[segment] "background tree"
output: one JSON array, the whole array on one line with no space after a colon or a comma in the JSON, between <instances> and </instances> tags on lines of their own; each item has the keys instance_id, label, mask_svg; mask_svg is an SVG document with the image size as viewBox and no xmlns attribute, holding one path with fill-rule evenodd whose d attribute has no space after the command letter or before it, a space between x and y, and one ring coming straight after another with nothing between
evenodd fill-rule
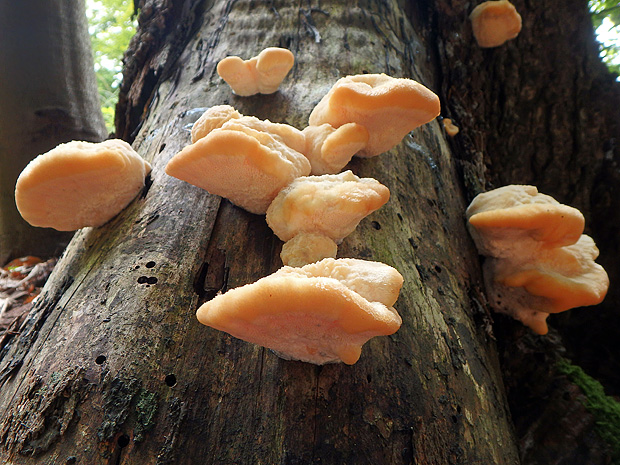
<instances>
[{"instance_id":1,"label":"background tree","mask_svg":"<svg viewBox=\"0 0 620 465\"><path fill-rule=\"evenodd\" d=\"M122 58L131 38L135 34L136 23L134 19L135 12L133 2L126 0L87 0L86 9L92 45L94 52L94 59L98 90L106 126L110 132L114 132L114 109L118 99L118 93L122 75Z\"/></svg>"},{"instance_id":2,"label":"background tree","mask_svg":"<svg viewBox=\"0 0 620 465\"><path fill-rule=\"evenodd\" d=\"M613 0L590 0L589 4L592 14L592 21L601 45L601 57L613 73L620 74L620 4Z\"/></svg>"},{"instance_id":3,"label":"background tree","mask_svg":"<svg viewBox=\"0 0 620 465\"><path fill-rule=\"evenodd\" d=\"M458 1L417 2L361 1L352 6L329 0L292 6L289 2L148 0L140 3L139 30L128 53L116 120L118 134L130 141L154 165L150 185L131 206L104 228L79 230L22 331L0 353L0 429L1 457L8 463L397 463L518 463L492 331L496 332L511 403L527 407L513 410L524 463L605 463L612 450L598 438L586 410L576 408L581 395L554 369L560 333L548 338L533 337L517 323L498 317L492 330L481 286L479 259L464 228L463 211L472 195L488 186L525 181L584 211L612 279L617 275L615 243L605 241L617 231L615 149L607 142L617 134L618 87L598 59L585 3L575 0L558 6L552 0L529 6L515 2L525 20L520 38L495 51L475 47L468 22L469 3ZM417 79L440 93L444 116L451 116L463 130L448 142L437 121L413 132L398 148L373 160L354 160L350 166L358 175L375 177L392 189L392 199L345 240L340 255L382 261L398 268L407 280L397 305L405 324L393 337L371 340L356 366L317 366L280 360L265 350L197 325L193 315L196 306L220 291L256 280L279 267L279 244L261 218L162 173L167 160L190 140L187 128L208 106L230 102L243 113L303 127L313 106L341 74L380 72ZM231 52L247 58L269 45L287 46L296 54L297 65L277 95L236 98L214 73L216 62ZM568 443L556 432L567 428L566 406L583 420ZM585 310L552 320L552 325L575 329ZM610 320L618 298L612 293L596 315ZM591 331L581 323L583 340Z\"/></svg>"},{"instance_id":4,"label":"background tree","mask_svg":"<svg viewBox=\"0 0 620 465\"><path fill-rule=\"evenodd\" d=\"M97 97L89 37L85 19L83 0L59 0L48 2L29 1L17 2L2 0L0 4L0 28L2 35L0 50L0 165L0 262L4 264L8 258L28 254L46 257L59 254L72 235L48 229L34 228L23 221L15 206L14 189L18 175L30 160L60 143L74 139L96 141L105 137L105 130Z\"/></svg>"}]
</instances>

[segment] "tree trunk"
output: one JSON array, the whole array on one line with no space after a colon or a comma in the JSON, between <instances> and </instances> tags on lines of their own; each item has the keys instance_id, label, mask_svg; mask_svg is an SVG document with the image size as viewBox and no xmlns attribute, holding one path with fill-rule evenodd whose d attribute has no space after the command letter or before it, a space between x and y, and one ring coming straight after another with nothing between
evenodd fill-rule
<instances>
[{"instance_id":1,"label":"tree trunk","mask_svg":"<svg viewBox=\"0 0 620 465\"><path fill-rule=\"evenodd\" d=\"M0 29L2 33L0 46L0 167L0 264L4 264L8 258L27 254L45 257L58 255L69 241L71 234L47 229L32 227L22 219L15 206L14 189L17 177L30 160L59 144L73 139L95 141L102 140L106 134L97 95L92 55L87 27L83 0L27 1L0 0Z\"/></svg>"},{"instance_id":2,"label":"tree trunk","mask_svg":"<svg viewBox=\"0 0 620 465\"><path fill-rule=\"evenodd\" d=\"M103 228L79 230L63 257L25 329L3 353L2 456L19 464L72 461L83 463L472 463L516 463L517 457L493 343L484 326L485 316L477 278L478 260L463 224L464 200L454 162L436 121L408 136L399 148L372 160L355 160L350 167L359 175L375 177L392 189L391 202L365 222L342 244L338 255L382 261L396 267L406 278L397 307L405 323L396 335L371 340L357 365L316 366L279 359L269 351L199 325L193 316L198 305L216 292L251 282L279 268L279 244L261 216L251 215L214 196L163 174L167 160L189 142L188 127L207 106L230 103L244 114L305 127L310 110L341 75L378 71L430 83L435 70L424 57L424 44L397 2L367 2L357 7L345 7L337 1L299 7L286 2L219 1L206 3L161 1L142 4L141 35L133 44L136 73L125 94L126 137L137 127L132 115L144 115L134 146L154 165L150 187L124 212ZM214 72L218 60L232 53L248 58L268 46L284 46L296 53L296 66L276 95L236 98Z\"/></svg>"},{"instance_id":3,"label":"tree trunk","mask_svg":"<svg viewBox=\"0 0 620 465\"><path fill-rule=\"evenodd\" d=\"M9 463L165 464L224 463L294 464L319 463L515 464L519 461L480 278L479 259L465 228L463 213L471 194L483 188L485 151L493 147L480 134L496 124L467 106L487 85L484 59L501 59L502 51L479 51L471 41L465 2L443 1L432 4L368 0L349 7L336 0L319 2L193 1L149 0L141 2L140 29L130 48L117 119L117 131L154 165L149 185L138 199L105 227L79 230L58 265L30 318L0 354L0 458ZM406 280L396 307L403 318L403 327L393 336L373 339L366 344L358 364L317 366L279 359L269 351L197 324L195 308L219 292L251 282L280 268L280 244L260 216L249 214L226 201L165 175L165 163L190 140L188 128L207 106L230 103L242 113L303 128L312 108L340 76L367 72L415 78L441 94L444 116L459 116L463 133L448 144L437 120L415 131L395 149L374 159L355 159L350 166L357 175L376 178L391 189L390 202L361 223L339 248L339 256L381 261L397 268ZM234 96L214 71L218 61L231 53L248 59L267 46L284 46L295 52L296 65L277 94L242 98ZM503 51L518 56L519 38ZM532 17L541 12L530 5Z\"/></svg>"},{"instance_id":4,"label":"tree trunk","mask_svg":"<svg viewBox=\"0 0 620 465\"><path fill-rule=\"evenodd\" d=\"M620 204L620 178L618 142L620 138L620 85L600 61L586 1L579 0L530 2L513 0L523 19L523 28L518 38L496 49L480 49L472 45L472 33L465 18L471 8L468 3L439 1L430 6L427 25L440 33L436 55L442 69L440 90L444 115L453 118L462 131L450 141L471 198L480 191L509 184L532 184L561 202L579 208L586 217L586 233L592 236L600 250L598 261L608 272L612 284L603 303L593 308L575 309L549 318L550 336L535 336L508 317L493 315L508 397L524 464L607 464L614 453L598 436L596 423L612 423L617 420L596 418L584 409L583 394L556 369L559 356L570 358L603 384L608 395L620 396L620 366L617 345L620 323L616 313L620 303L620 290L616 284L620 278ZM615 459L619 458L620 450L616 444Z\"/></svg>"}]
</instances>

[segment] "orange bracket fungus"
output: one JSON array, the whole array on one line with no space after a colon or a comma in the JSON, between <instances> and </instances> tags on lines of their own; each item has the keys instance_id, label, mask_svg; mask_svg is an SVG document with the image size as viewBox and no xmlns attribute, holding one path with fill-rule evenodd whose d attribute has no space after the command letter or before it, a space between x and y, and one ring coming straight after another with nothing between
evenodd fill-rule
<instances>
[{"instance_id":1,"label":"orange bracket fungus","mask_svg":"<svg viewBox=\"0 0 620 465\"><path fill-rule=\"evenodd\" d=\"M583 232L585 220L580 211L572 207L561 204L552 197L538 192L536 186L518 185L508 185L476 196L467 209L466 214L469 221L469 230L481 255L496 257L507 257L534 252L541 248L550 248L573 244L577 241Z\"/></svg>"},{"instance_id":2,"label":"orange bracket fungus","mask_svg":"<svg viewBox=\"0 0 620 465\"><path fill-rule=\"evenodd\" d=\"M306 145L304 153L310 161L312 169L310 173L314 175L335 174L341 171L356 153L363 149L367 144L369 136L367 129L356 123L348 123L336 128L327 123L319 126L308 126L301 132L305 135Z\"/></svg>"},{"instance_id":3,"label":"orange bracket fungus","mask_svg":"<svg viewBox=\"0 0 620 465\"><path fill-rule=\"evenodd\" d=\"M198 140L204 137L213 130L219 128L228 121L234 119L238 119L243 116L233 107L229 105L218 105L207 109L193 125L191 131L191 142L194 143Z\"/></svg>"},{"instance_id":4,"label":"orange bracket fungus","mask_svg":"<svg viewBox=\"0 0 620 465\"><path fill-rule=\"evenodd\" d=\"M443 118L443 123L445 131L448 136L452 137L456 136L459 132L460 130L458 126L456 126L450 118Z\"/></svg>"},{"instance_id":5,"label":"orange bracket fungus","mask_svg":"<svg viewBox=\"0 0 620 465\"><path fill-rule=\"evenodd\" d=\"M311 112L308 123L313 127L328 123L336 129L348 123L356 123L366 128L369 134L368 144L356 155L364 157L371 157L387 151L394 147L412 130L434 119L440 112L440 104L438 96L421 84L411 79L394 78L384 74L364 74L344 77L338 80Z\"/></svg>"},{"instance_id":6,"label":"orange bracket fungus","mask_svg":"<svg viewBox=\"0 0 620 465\"><path fill-rule=\"evenodd\" d=\"M605 296L609 285L608 277L604 269L594 261L598 256L598 250L590 237L582 234L584 226L583 215L576 209L560 204L552 197L539 193L534 186L510 185L479 195L472 202L466 213L469 220L469 228L480 253L487 256L483 269L488 297L491 304L496 311L509 314L522 322L538 334L546 334L548 330L546 320L550 313L558 313L575 307L595 305L601 302Z\"/></svg>"},{"instance_id":7,"label":"orange bracket fungus","mask_svg":"<svg viewBox=\"0 0 620 465\"><path fill-rule=\"evenodd\" d=\"M46 153L38 156L27 165L18 178L15 190L15 199L18 210L24 219L33 226L53 228L62 231L70 231L89 226L100 226L107 222L124 209L145 185L145 177L151 170L151 166L136 153L129 144L121 140L114 139L98 143L75 141L60 145Z\"/></svg>"},{"instance_id":8,"label":"orange bracket fungus","mask_svg":"<svg viewBox=\"0 0 620 465\"><path fill-rule=\"evenodd\" d=\"M306 140L304 134L294 127L286 124L278 123L274 123L268 120L261 120L252 116L245 116L241 114L233 107L229 105L219 105L207 109L193 125L191 132L191 139L193 143L206 136L212 131L216 129L238 129L242 126L259 131L268 133L294 150L301 153L305 152L306 146Z\"/></svg>"},{"instance_id":9,"label":"orange bracket fungus","mask_svg":"<svg viewBox=\"0 0 620 465\"><path fill-rule=\"evenodd\" d=\"M347 364L354 364L360 358L362 345L374 336L394 334L403 322L393 306L403 283L403 278L397 270L385 264L355 259L337 259L327 258L319 262L307 265L301 268L284 267L273 274L255 282L226 292L203 304L197 311L197 318L203 324L228 333L237 338L272 349L282 358L303 361L319 365L341 361Z\"/></svg>"},{"instance_id":10,"label":"orange bracket fungus","mask_svg":"<svg viewBox=\"0 0 620 465\"><path fill-rule=\"evenodd\" d=\"M362 219L386 203L390 194L388 188L372 178L359 178L350 171L334 175L310 176L297 178L279 193L268 208L266 219L269 226L280 239L287 242L300 233L314 233L328 238L336 244L353 231ZM296 254L294 245L288 245L283 260L290 255ZM309 246L299 241L304 247Z\"/></svg>"},{"instance_id":11,"label":"orange bracket fungus","mask_svg":"<svg viewBox=\"0 0 620 465\"><path fill-rule=\"evenodd\" d=\"M319 261L325 258L336 258L338 246L331 238L323 234L311 232L300 232L282 246L280 256L283 264L294 267L299 267Z\"/></svg>"},{"instance_id":12,"label":"orange bracket fungus","mask_svg":"<svg viewBox=\"0 0 620 465\"><path fill-rule=\"evenodd\" d=\"M229 56L220 61L217 66L217 71L220 77L230 86L234 93L240 96L249 96L257 94L270 94L277 91L281 83L294 65L294 56L290 50L276 47L269 47L260 52L259 55L248 60L243 60L236 56Z\"/></svg>"},{"instance_id":13,"label":"orange bracket fungus","mask_svg":"<svg viewBox=\"0 0 620 465\"><path fill-rule=\"evenodd\" d=\"M479 46L485 48L497 47L503 44L507 41L515 38L521 30L522 20L514 5L507 0L493 0L486 1L476 6L470 15L474 36Z\"/></svg>"},{"instance_id":14,"label":"orange bracket fungus","mask_svg":"<svg viewBox=\"0 0 620 465\"><path fill-rule=\"evenodd\" d=\"M166 173L217 195L227 198L232 202L250 212L263 215L271 202L282 188L298 177L308 175L310 171L310 164L306 157L298 151L305 148L305 139L301 131L287 125L263 121L253 117L242 116L231 107L220 106L212 111L207 109L207 116L198 120L197 129L192 137L196 142L187 146L172 158L166 166Z\"/></svg>"}]
</instances>

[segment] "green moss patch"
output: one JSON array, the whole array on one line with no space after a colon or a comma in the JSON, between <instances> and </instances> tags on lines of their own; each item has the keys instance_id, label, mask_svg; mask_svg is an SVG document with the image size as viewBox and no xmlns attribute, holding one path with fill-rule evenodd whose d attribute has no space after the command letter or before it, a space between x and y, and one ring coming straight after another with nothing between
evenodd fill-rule
<instances>
[{"instance_id":1,"label":"green moss patch","mask_svg":"<svg viewBox=\"0 0 620 465\"><path fill-rule=\"evenodd\" d=\"M580 367L573 365L566 359L561 359L557 365L559 372L567 376L569 380L579 387L582 391L586 398L585 406L590 413L594 416L596 423L596 431L604 441L610 445L613 451L613 464L620 465L620 403L612 397L605 394L603 386L596 380L586 374Z\"/></svg>"}]
</instances>

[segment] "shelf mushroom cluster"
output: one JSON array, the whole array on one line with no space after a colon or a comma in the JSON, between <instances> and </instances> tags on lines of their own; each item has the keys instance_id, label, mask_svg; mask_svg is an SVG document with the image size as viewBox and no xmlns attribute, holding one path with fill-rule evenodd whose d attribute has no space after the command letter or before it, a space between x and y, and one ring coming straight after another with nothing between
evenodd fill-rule
<instances>
[{"instance_id":1,"label":"shelf mushroom cluster","mask_svg":"<svg viewBox=\"0 0 620 465\"><path fill-rule=\"evenodd\" d=\"M192 127L192 142L172 158L166 166L166 173L224 198L252 213L267 214L267 221L279 238L286 242L281 257L285 265L301 266L324 258L336 256L338 243L353 230L362 219L386 203L389 198L389 189L372 178L360 179L351 172L339 173L354 155L366 157L376 156L396 146L408 132L434 119L440 112L439 98L431 91L414 80L393 78L384 74L371 74L340 78L312 111L308 126L301 131L292 126L243 115L230 105L220 105L208 108Z\"/></svg>"},{"instance_id":2,"label":"shelf mushroom cluster","mask_svg":"<svg viewBox=\"0 0 620 465\"><path fill-rule=\"evenodd\" d=\"M579 210L559 203L550 196L539 193L536 187L524 185L510 185L477 195L466 210L469 230L480 254L487 257L483 266L484 278L490 304L496 311L509 314L529 327L538 334L546 334L548 330L546 320L550 313L556 313L580 306L596 305L604 299L609 285L609 279L604 269L594 261L598 256L598 250L592 238L583 234L584 218Z\"/></svg>"},{"instance_id":3,"label":"shelf mushroom cluster","mask_svg":"<svg viewBox=\"0 0 620 465\"><path fill-rule=\"evenodd\" d=\"M435 118L440 112L439 99L432 91L411 79L397 79L381 73L346 77L337 81L311 113L308 126L302 130L286 125L243 115L230 105L218 105L207 110L193 125L191 143L172 158L166 167L166 173L222 197L252 213L265 214L267 223L284 244L280 255L285 266L273 274L255 282L226 292L203 304L197 311L198 321L242 339L272 349L281 357L319 364L338 362L353 364L359 359L362 345L373 336L393 334L401 326L401 318L393 307L404 281L399 272L386 264L354 259L336 258L338 244L353 231L362 219L386 203L390 194L388 188L373 178L360 178L350 171L341 172L353 156L373 157L396 146L407 133ZM231 80L220 73L238 95L251 94L231 85ZM218 72L223 71L232 60L218 64Z\"/></svg>"},{"instance_id":4,"label":"shelf mushroom cluster","mask_svg":"<svg viewBox=\"0 0 620 465\"><path fill-rule=\"evenodd\" d=\"M254 283L227 292L202 305L196 313L200 322L272 349L282 357L320 364L342 361L351 365L359 359L362 345L373 336L393 334L401 326L401 318L393 307L404 281L399 272L388 265L376 262L336 257L338 244L357 227L362 219L388 202L390 190L375 179L358 177L350 171L341 172L354 155L372 158L396 146L407 133L440 115L439 99L434 93L414 80L394 78L381 73L341 78L315 107L304 130L242 114L227 104L209 108L192 127L191 143L169 160L165 173L220 196L252 213L263 214L275 234L285 242L281 255L284 265L279 271ZM124 141L110 140L98 144L76 141L63 144L33 160L19 176L15 194L19 212L30 224L68 230L102 225L124 209L144 186L151 167ZM275 92L295 61L289 50L271 48L246 61L230 56L218 65L218 71L238 96Z\"/></svg>"}]
</instances>

